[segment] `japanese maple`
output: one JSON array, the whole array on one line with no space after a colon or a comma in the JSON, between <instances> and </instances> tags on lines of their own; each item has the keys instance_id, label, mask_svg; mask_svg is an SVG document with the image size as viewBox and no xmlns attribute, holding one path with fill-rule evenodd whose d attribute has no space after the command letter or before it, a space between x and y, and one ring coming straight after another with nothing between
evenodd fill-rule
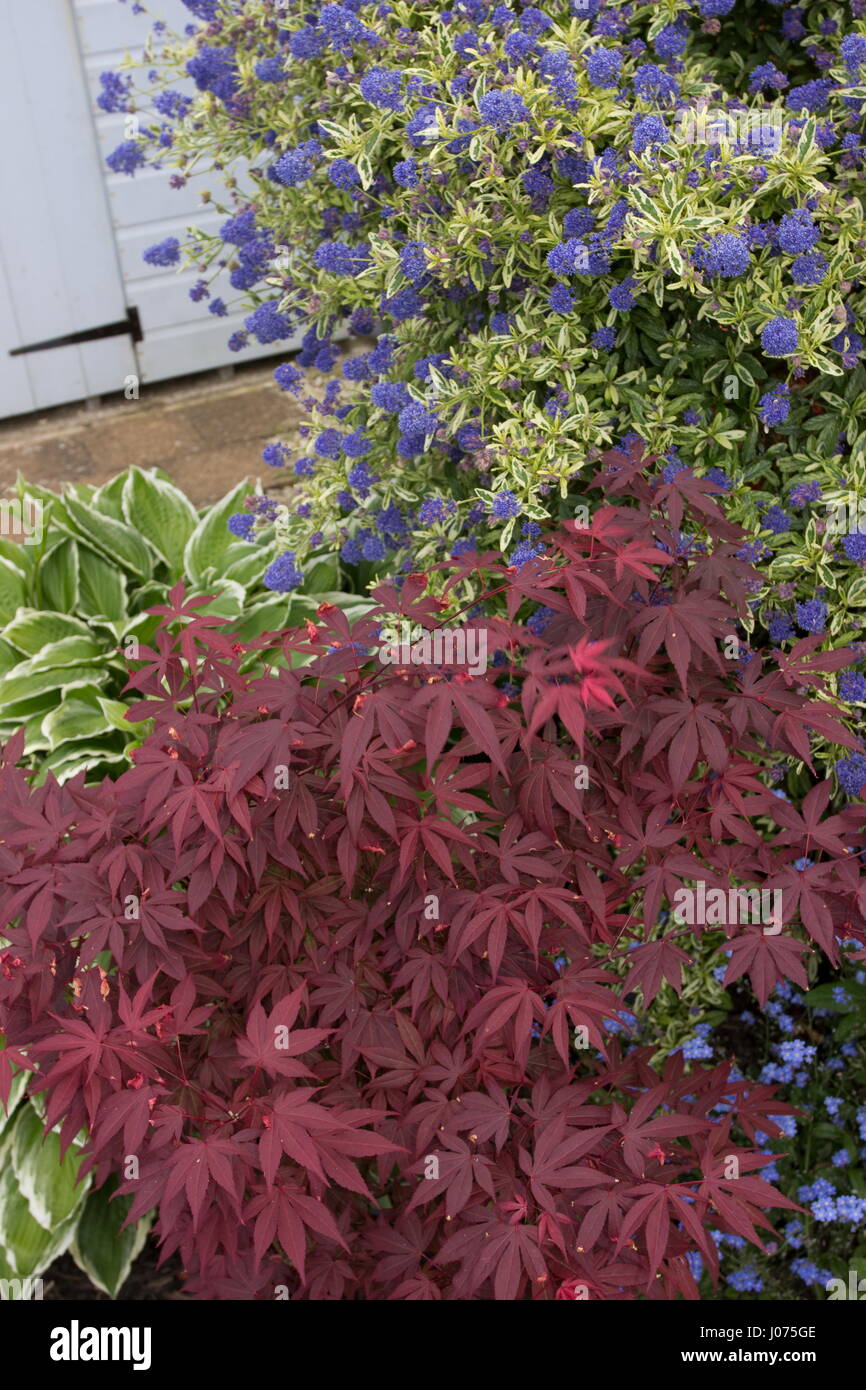
<instances>
[{"instance_id":1,"label":"japanese maple","mask_svg":"<svg viewBox=\"0 0 866 1390\"><path fill-rule=\"evenodd\" d=\"M374 591L377 608L354 625L332 605L281 641L287 664L255 678L241 672L244 650L176 590L157 639L130 680L142 696L131 715L156 721L133 766L113 783L32 786L16 766L21 738L6 745L0 802L0 922L8 944L0 957L0 1093L7 1094L11 1064L28 1066L65 1143L87 1130L86 1166L133 1196L130 1220L154 1209L163 1256L178 1251L200 1298L461 1299L697 1297L686 1253L699 1249L713 1278L719 1268L712 1228L760 1243L770 1209L794 1205L763 1180L755 1133L781 1134L771 1117L792 1112L768 1087L673 1056L659 1069L605 1026L628 1003L651 1001L664 979L681 988L688 932L663 907L684 884L784 890L784 926L727 925L726 980L747 974L760 1000L783 976L805 984L805 960L817 948L836 961L840 935L866 942L866 899L860 883L861 806L832 811L830 784L817 782L799 809L771 789L770 768L810 757L816 737L856 747L822 680L847 654L815 654L816 638L736 663L725 652L746 615L751 569L738 555L743 536L721 516L711 483L649 481L636 458L610 454L594 485L607 491L584 528L568 523L520 570L475 553L450 566L451 611L425 593L425 575ZM402 619L429 630L454 617L470 577L496 599L464 621L485 628L502 654L483 674L380 663L379 625ZM696 544L682 544L682 523L693 525Z\"/></svg>"}]
</instances>

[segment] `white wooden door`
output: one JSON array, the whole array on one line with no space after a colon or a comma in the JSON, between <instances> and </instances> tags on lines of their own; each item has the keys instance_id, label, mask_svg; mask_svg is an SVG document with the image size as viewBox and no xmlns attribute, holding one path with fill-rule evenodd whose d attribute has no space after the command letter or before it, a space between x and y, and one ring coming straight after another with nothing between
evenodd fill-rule
<instances>
[{"instance_id":1,"label":"white wooden door","mask_svg":"<svg viewBox=\"0 0 866 1390\"><path fill-rule=\"evenodd\" d=\"M223 298L231 311L227 317L216 317L207 311L207 302L191 302L188 293L199 277L195 269L153 268L141 260L144 249L173 235L183 243L185 230L190 224L215 233L226 217L201 204L200 193L207 188L218 198L222 179L206 165L180 191L170 188L171 168L141 170L132 178L110 172L103 160L124 138L124 115L102 113L96 105L100 72L117 69L127 53L139 58L154 18L164 21L172 33L181 33L195 18L180 0L152 0L148 7L152 14L135 14L131 4L121 4L116 0L70 0L76 14L88 86L91 94L103 173L128 302L138 308L144 336L137 349L142 381L153 381L272 355L299 345L297 339L279 346L252 343L237 355L228 351L227 342L249 313L224 274L213 284L212 294ZM195 85L189 78L170 83L171 89L195 94ZM254 187L237 164L230 171L251 194ZM161 120L145 106L140 110L143 125ZM145 72L140 70L133 74L137 90L146 89Z\"/></svg>"},{"instance_id":2,"label":"white wooden door","mask_svg":"<svg viewBox=\"0 0 866 1390\"><path fill-rule=\"evenodd\" d=\"M104 159L126 136L123 115L103 113L96 104L102 71L117 70L126 55L140 57L154 17L164 19L171 31L181 32L194 18L180 0L154 0L151 17L115 0L0 0L0 418L94 396L121 393L127 376L136 374L142 384L285 352L299 345L297 339L276 345L252 345L233 355L226 345L247 314L224 274L211 290L230 306L229 316L218 319L188 297L198 273L146 265L143 249L172 235L182 241L190 223L215 232L225 217L202 206L199 193L207 186L219 196L220 178L204 169L181 190L170 189L170 168L140 170L133 178L112 173ZM141 332L138 342L129 333L10 357L14 350L127 321L133 311ZM172 84L176 90L195 91L189 80ZM143 72L134 73L137 88L147 87ZM231 170L243 187L244 171ZM139 111L146 125L152 113Z\"/></svg>"},{"instance_id":3,"label":"white wooden door","mask_svg":"<svg viewBox=\"0 0 866 1390\"><path fill-rule=\"evenodd\" d=\"M88 94L79 56L74 18L66 0L0 0L0 108L3 114L0 165L0 417L123 389L124 378L137 370L136 354L129 334L12 356L14 350L119 322L127 317L127 301L101 173Z\"/></svg>"}]
</instances>

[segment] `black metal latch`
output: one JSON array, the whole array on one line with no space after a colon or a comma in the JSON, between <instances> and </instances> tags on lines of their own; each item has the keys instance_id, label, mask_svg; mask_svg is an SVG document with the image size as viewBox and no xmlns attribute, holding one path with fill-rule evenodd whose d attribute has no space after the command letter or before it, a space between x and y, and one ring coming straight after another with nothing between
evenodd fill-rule
<instances>
[{"instance_id":1,"label":"black metal latch","mask_svg":"<svg viewBox=\"0 0 866 1390\"><path fill-rule=\"evenodd\" d=\"M139 313L136 307L129 307L126 319L110 324L77 332L53 339L40 342L10 350L9 355L16 356L98 340L114 336L129 334L132 338L133 343L142 342L143 336Z\"/></svg>"}]
</instances>

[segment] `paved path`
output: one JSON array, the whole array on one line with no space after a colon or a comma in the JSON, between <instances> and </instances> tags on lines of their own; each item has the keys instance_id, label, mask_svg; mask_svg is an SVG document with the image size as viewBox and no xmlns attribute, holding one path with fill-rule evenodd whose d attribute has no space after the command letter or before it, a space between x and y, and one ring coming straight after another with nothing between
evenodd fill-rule
<instances>
[{"instance_id":1,"label":"paved path","mask_svg":"<svg viewBox=\"0 0 866 1390\"><path fill-rule=\"evenodd\" d=\"M295 398L280 390L272 379L276 360L213 372L184 380L143 387L138 402L106 397L99 404L66 406L0 423L0 495L14 483L19 469L28 480L59 491L64 482L103 483L129 465L161 466L198 506L216 501L244 477L260 477L268 488L284 483L285 472L271 469L260 460L263 446L272 440L290 436L300 416ZM311 388L316 389L316 374L311 374Z\"/></svg>"}]
</instances>

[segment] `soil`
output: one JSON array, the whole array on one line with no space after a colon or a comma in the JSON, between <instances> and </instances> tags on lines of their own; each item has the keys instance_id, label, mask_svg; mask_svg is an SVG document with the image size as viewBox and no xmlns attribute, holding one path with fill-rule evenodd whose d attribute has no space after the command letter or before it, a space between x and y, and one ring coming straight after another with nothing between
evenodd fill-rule
<instances>
[{"instance_id":1,"label":"soil","mask_svg":"<svg viewBox=\"0 0 866 1390\"><path fill-rule=\"evenodd\" d=\"M134 1264L128 1278L119 1292L115 1301L148 1301L183 1300L188 1297L184 1291L184 1273L179 1258L173 1257L157 1269L158 1250L154 1240L148 1240ZM68 1254L59 1258L43 1276L44 1300L67 1301L111 1301L107 1295L95 1288L88 1278Z\"/></svg>"},{"instance_id":2,"label":"soil","mask_svg":"<svg viewBox=\"0 0 866 1390\"><path fill-rule=\"evenodd\" d=\"M161 467L198 507L215 503L245 478L261 478L271 491L295 482L291 469L271 469L260 459L264 444L280 440L303 451L297 428L305 413L295 397L281 390L273 380L274 359L142 387L139 400L125 401L123 393L0 421L0 495L13 487L19 471L27 481L60 492L66 482L99 486L129 466ZM306 374L313 395L321 395L326 379L312 370Z\"/></svg>"}]
</instances>

